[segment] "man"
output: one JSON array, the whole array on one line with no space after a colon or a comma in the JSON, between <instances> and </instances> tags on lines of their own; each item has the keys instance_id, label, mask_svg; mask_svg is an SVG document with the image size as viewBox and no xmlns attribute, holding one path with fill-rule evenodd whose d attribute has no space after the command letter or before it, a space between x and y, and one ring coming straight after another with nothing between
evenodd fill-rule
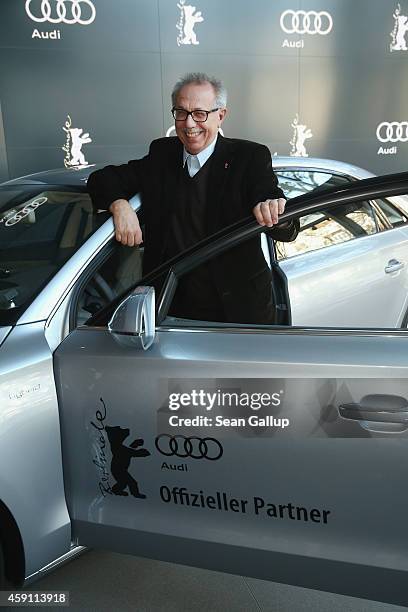
<instances>
[{"instance_id":1,"label":"man","mask_svg":"<svg viewBox=\"0 0 408 612\"><path fill-rule=\"evenodd\" d=\"M223 138L218 131L227 113L227 100L226 91L221 82L202 73L190 73L176 83L172 93L173 114L177 138L162 138L152 142L147 156L120 166L109 166L92 174L88 181L88 190L96 207L110 210L113 216L116 240L130 247L145 242L143 270L146 274L166 260L211 234L247 216L252 213L261 225L271 229L285 209L285 200L272 169L270 152L266 147L253 142ZM217 321L267 323L274 322L270 273L261 250L258 237L201 266L183 279L179 286L171 312L184 317ZM131 209L128 199L140 190L145 223L144 237L136 213ZM280 240L293 240L297 233L296 223L289 223L274 230L273 237Z\"/></svg>"}]
</instances>

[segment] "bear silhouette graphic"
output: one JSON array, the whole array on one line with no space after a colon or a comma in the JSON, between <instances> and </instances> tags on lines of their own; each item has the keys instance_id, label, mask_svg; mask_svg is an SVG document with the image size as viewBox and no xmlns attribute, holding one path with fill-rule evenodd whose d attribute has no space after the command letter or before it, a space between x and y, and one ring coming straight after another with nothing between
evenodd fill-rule
<instances>
[{"instance_id":1,"label":"bear silhouette graphic","mask_svg":"<svg viewBox=\"0 0 408 612\"><path fill-rule=\"evenodd\" d=\"M181 12L180 20L176 27L180 31L180 35L177 38L177 44L189 45L190 44L197 45L199 44L194 28L195 24L204 21L201 11L196 11L196 7L192 5L185 5L185 0L181 0L177 5Z\"/></svg>"},{"instance_id":2,"label":"bear silhouette graphic","mask_svg":"<svg viewBox=\"0 0 408 612\"><path fill-rule=\"evenodd\" d=\"M146 495L142 494L139 490L138 482L129 474L128 470L132 458L137 457L146 457L151 454L147 449L141 448L137 448L144 444L144 439L135 439L128 447L123 444L124 440L129 436L130 430L119 426L110 427L109 425L105 427L112 452L111 473L116 482L112 487L112 492L116 495L127 496L128 492L124 490L128 488L131 494L135 497L141 499L145 499Z\"/></svg>"},{"instance_id":3,"label":"bear silhouette graphic","mask_svg":"<svg viewBox=\"0 0 408 612\"><path fill-rule=\"evenodd\" d=\"M394 50L407 50L407 46L405 36L408 30L408 17L404 15L398 15L397 18L397 28L396 39L395 43Z\"/></svg>"},{"instance_id":4,"label":"bear silhouette graphic","mask_svg":"<svg viewBox=\"0 0 408 612\"><path fill-rule=\"evenodd\" d=\"M89 135L89 133L83 133L83 128L70 128L69 131L71 135L72 140L71 149L71 154L72 158L69 164L73 166L80 165L87 165L87 162L81 149L83 144L86 144L92 142L92 140Z\"/></svg>"}]
</instances>

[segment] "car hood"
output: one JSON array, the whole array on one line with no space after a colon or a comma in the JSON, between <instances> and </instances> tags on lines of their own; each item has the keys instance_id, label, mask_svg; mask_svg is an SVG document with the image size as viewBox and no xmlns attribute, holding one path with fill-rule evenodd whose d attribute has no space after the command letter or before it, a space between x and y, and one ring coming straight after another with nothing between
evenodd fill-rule
<instances>
[{"instance_id":1,"label":"car hood","mask_svg":"<svg viewBox=\"0 0 408 612\"><path fill-rule=\"evenodd\" d=\"M0 327L0 347L12 329L12 327L10 326L4 326Z\"/></svg>"}]
</instances>

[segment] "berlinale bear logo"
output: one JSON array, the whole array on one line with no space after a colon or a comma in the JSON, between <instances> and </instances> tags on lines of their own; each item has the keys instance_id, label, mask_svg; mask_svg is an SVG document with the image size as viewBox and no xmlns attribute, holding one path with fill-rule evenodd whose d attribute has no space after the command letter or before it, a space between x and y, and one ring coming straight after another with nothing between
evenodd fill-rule
<instances>
[{"instance_id":1,"label":"berlinale bear logo","mask_svg":"<svg viewBox=\"0 0 408 612\"><path fill-rule=\"evenodd\" d=\"M128 492L124 490L128 488L131 494L135 497L141 499L145 499L146 495L142 494L139 489L138 483L130 474L128 470L132 458L137 457L146 457L151 454L147 449L141 448L137 448L144 445L144 439L135 439L129 446L125 446L123 443L131 431L127 428L122 428L119 426L111 427L106 425L106 430L112 453L111 469L111 473L117 482L112 487L112 492L116 495L127 496Z\"/></svg>"},{"instance_id":2,"label":"berlinale bear logo","mask_svg":"<svg viewBox=\"0 0 408 612\"><path fill-rule=\"evenodd\" d=\"M180 19L176 26L179 31L179 35L177 38L177 45L191 45L189 44L197 45L199 44L194 29L195 24L204 21L201 11L197 11L195 6L185 4L185 0L181 0L177 5L180 10Z\"/></svg>"},{"instance_id":3,"label":"berlinale bear logo","mask_svg":"<svg viewBox=\"0 0 408 612\"><path fill-rule=\"evenodd\" d=\"M293 145L289 156L293 156L308 157L305 145L305 140L313 137L313 133L306 125L299 122L299 117L297 114L292 124L294 131L292 139L289 144Z\"/></svg>"},{"instance_id":4,"label":"berlinale bear logo","mask_svg":"<svg viewBox=\"0 0 408 612\"><path fill-rule=\"evenodd\" d=\"M72 168L79 169L87 167L88 163L81 149L83 145L93 141L88 132L84 133L82 128L76 128L72 127L72 121L70 115L68 115L65 125L62 129L66 132L66 141L64 146L62 146L62 150L66 153L64 160L64 166L67 168Z\"/></svg>"},{"instance_id":5,"label":"berlinale bear logo","mask_svg":"<svg viewBox=\"0 0 408 612\"><path fill-rule=\"evenodd\" d=\"M393 15L395 21L393 30L390 34L392 39L390 46L390 51L405 51L408 49L406 39L405 41L405 36L408 30L408 15L401 15L401 6L399 3Z\"/></svg>"}]
</instances>

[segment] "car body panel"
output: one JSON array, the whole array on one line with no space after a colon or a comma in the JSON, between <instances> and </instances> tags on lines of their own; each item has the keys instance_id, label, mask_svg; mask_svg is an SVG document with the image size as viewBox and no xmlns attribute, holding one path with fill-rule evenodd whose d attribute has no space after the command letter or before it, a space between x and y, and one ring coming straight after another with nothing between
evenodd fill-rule
<instances>
[{"instance_id":1,"label":"car body panel","mask_svg":"<svg viewBox=\"0 0 408 612\"><path fill-rule=\"evenodd\" d=\"M333 415L330 405L350 397L357 402L366 391L407 395L407 335L349 334L300 330L202 329L185 330L158 329L154 345L146 352L122 346L108 330L80 328L72 333L55 353L55 364L58 383L67 498L75 536L80 544L234 572L238 569L245 574L299 584L292 570L292 561L334 561L363 566L369 577L371 567L408 572L405 543L400 534L404 527L408 492L396 484L404 479L405 436L382 439L355 423L345 432L343 420ZM170 428L165 403L171 389L183 391L200 388L258 389L264 384L285 390L285 415L294 421L294 429L277 432L244 432L234 428ZM111 445L105 427L120 427L128 430L127 448L133 438L141 438L150 456L134 459L129 470L147 499L112 494L106 487L115 480L111 477ZM224 447L220 461L162 456L155 448L156 436L162 434L213 437ZM276 519L254 511L255 497L274 504L292 504L331 512L333 523ZM201 507L166 499L174 487L198 495L221 496L220 508ZM245 511L226 509L223 494L229 499L246 500ZM331 589L341 593L342 577L330 574ZM309 576L307 586L323 588L321 576ZM377 586L368 581L364 588L372 596ZM384 530L384 516L388 516L392 506L392 519ZM348 594L356 594L355 585L348 585ZM245 559L235 560L235 556L246 551ZM285 572L280 564L285 558Z\"/></svg>"},{"instance_id":2,"label":"car body panel","mask_svg":"<svg viewBox=\"0 0 408 612\"><path fill-rule=\"evenodd\" d=\"M9 468L1 471L0 480L1 498L15 519L21 534L25 551L27 575L50 562L69 549L71 537L70 521L65 501L61 451L59 414L54 380L52 354L45 340L43 321L34 324L14 327L0 350L0 417L2 425L0 432L0 463Z\"/></svg>"}]
</instances>

